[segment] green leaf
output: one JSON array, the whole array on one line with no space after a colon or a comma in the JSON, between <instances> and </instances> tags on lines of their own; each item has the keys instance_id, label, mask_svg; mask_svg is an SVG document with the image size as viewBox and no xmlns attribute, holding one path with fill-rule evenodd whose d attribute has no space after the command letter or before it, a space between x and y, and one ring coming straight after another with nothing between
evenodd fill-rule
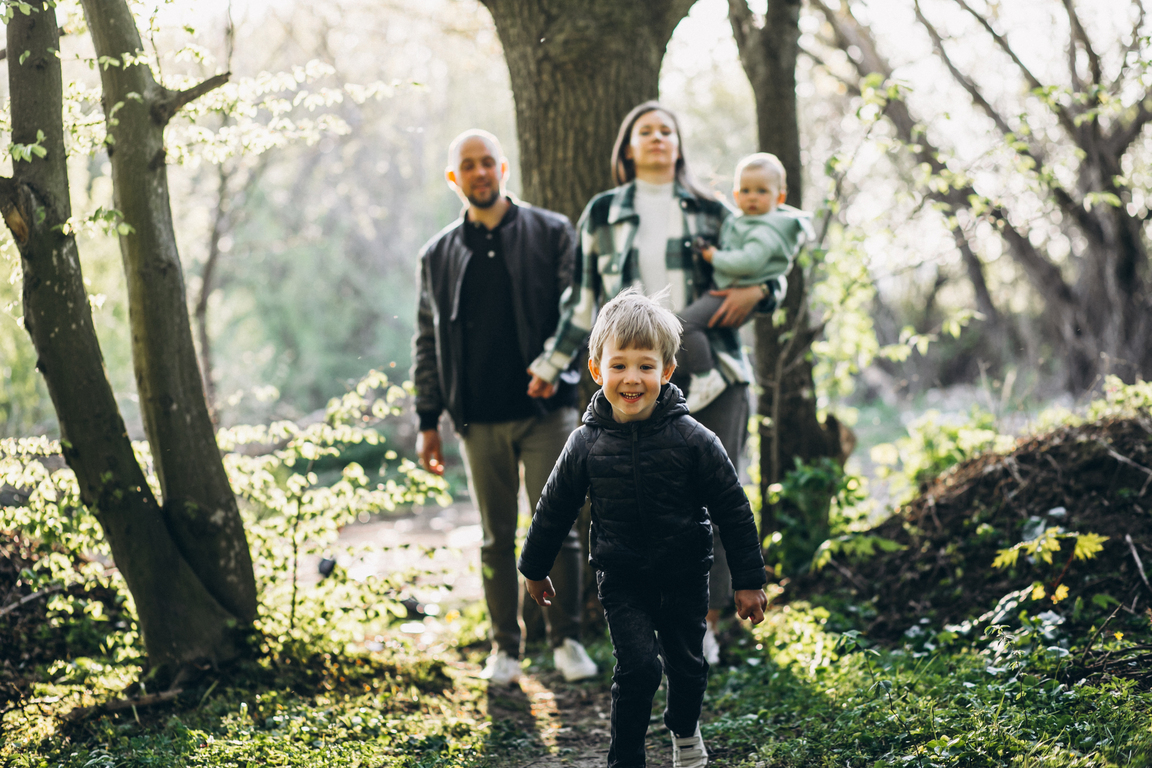
<instances>
[{"instance_id":1,"label":"green leaf","mask_svg":"<svg viewBox=\"0 0 1152 768\"><path fill-rule=\"evenodd\" d=\"M19 65L23 65L28 58L30 57L31 53L29 50L25 50L20 56L18 61Z\"/></svg>"}]
</instances>

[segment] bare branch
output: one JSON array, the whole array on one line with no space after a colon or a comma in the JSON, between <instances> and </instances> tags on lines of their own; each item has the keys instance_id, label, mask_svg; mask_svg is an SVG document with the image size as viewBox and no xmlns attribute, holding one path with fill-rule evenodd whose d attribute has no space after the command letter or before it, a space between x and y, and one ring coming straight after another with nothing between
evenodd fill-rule
<instances>
[{"instance_id":1,"label":"bare branch","mask_svg":"<svg viewBox=\"0 0 1152 768\"><path fill-rule=\"evenodd\" d=\"M1017 55L1008 43L1005 37L999 34L991 25L985 17L976 11L964 0L954 0L957 4L975 18L980 25L985 29L1005 54L1009 56L1021 71L1030 88L1034 90L1044 88L1043 84L1034 75ZM1074 119L1068 111L1059 105L1053 103L1052 108L1060 122L1070 136L1076 136L1076 127Z\"/></svg>"},{"instance_id":2,"label":"bare branch","mask_svg":"<svg viewBox=\"0 0 1152 768\"><path fill-rule=\"evenodd\" d=\"M1128 63L1129 57L1140 51L1142 37L1140 33L1146 18L1146 9L1142 0L1131 0L1137 11L1137 18L1133 24L1131 37L1129 41L1121 52L1120 57L1119 71L1110 91L1114 93L1119 92L1121 83L1126 75L1129 67Z\"/></svg>"},{"instance_id":3,"label":"bare branch","mask_svg":"<svg viewBox=\"0 0 1152 768\"><path fill-rule=\"evenodd\" d=\"M957 82L968 92L973 101L992 119L1003 135L1016 135L1007 121L984 96L974 81L958 69L944 48L943 39L936 28L923 14L919 0L915 0L914 5L915 14L917 18L927 31L932 41L934 50Z\"/></svg>"},{"instance_id":4,"label":"bare branch","mask_svg":"<svg viewBox=\"0 0 1152 768\"><path fill-rule=\"evenodd\" d=\"M1062 0L1068 16L1072 34L1073 42L1072 47L1075 51L1075 43L1079 42L1087 56L1093 85L1103 85L1103 79L1101 62L1091 43L1075 9L1074 0ZM1073 68L1075 63L1073 59Z\"/></svg>"},{"instance_id":5,"label":"bare branch","mask_svg":"<svg viewBox=\"0 0 1152 768\"><path fill-rule=\"evenodd\" d=\"M982 262L972 248L969 239L958 222L953 228L953 234L968 276L974 290L977 308L985 317L990 326L999 327L1002 323L1002 318L992 298L987 284Z\"/></svg>"},{"instance_id":6,"label":"bare branch","mask_svg":"<svg viewBox=\"0 0 1152 768\"><path fill-rule=\"evenodd\" d=\"M1145 126L1152 118L1152 95L1147 95L1137 106L1136 113L1128 124L1117 125L1114 129L1111 136L1107 138L1106 143L1110 155L1118 161L1140 134Z\"/></svg>"},{"instance_id":7,"label":"bare branch","mask_svg":"<svg viewBox=\"0 0 1152 768\"><path fill-rule=\"evenodd\" d=\"M231 72L227 72L214 76L192 87L182 91L168 91L165 96L154 104L151 111L153 119L161 126L166 125L177 112L191 102L228 82Z\"/></svg>"},{"instance_id":8,"label":"bare branch","mask_svg":"<svg viewBox=\"0 0 1152 768\"><path fill-rule=\"evenodd\" d=\"M848 92L856 96L861 96L862 94L858 81L850 81L836 72L817 54L800 46L799 53L811 59L813 63L823 68L832 77L844 86Z\"/></svg>"},{"instance_id":9,"label":"bare branch","mask_svg":"<svg viewBox=\"0 0 1152 768\"><path fill-rule=\"evenodd\" d=\"M934 49L953 77L970 96L973 100L993 121L1003 135L1019 139L1019 135L1010 126L1007 121L983 95L978 85L970 78L958 69L945 50L942 36L923 14L918 0L915 3L915 12L918 19L925 28L932 40ZM1104 236L1098 221L1062 186L1050 180L1048 186L1054 199L1064 214L1075 220L1088 236L1097 242L1102 242ZM1031 159L1038 171L1046 165L1046 159L1042 150L1035 146L1016 150L1021 156ZM1075 139L1080 134L1071 134Z\"/></svg>"},{"instance_id":10,"label":"bare branch","mask_svg":"<svg viewBox=\"0 0 1152 768\"><path fill-rule=\"evenodd\" d=\"M986 214L999 230L1016 262L1020 265L1038 291L1047 298L1047 304L1057 319L1057 324L1071 344L1076 340L1073 336L1075 305L1071 289L1056 266L1035 248L1026 232L1022 232L1013 225L1002 207L993 205ZM829 20L839 44L856 46L861 52L859 65L867 63L861 74L866 76L872 72L891 73L891 68L878 51L868 31L848 12L834 12L821 0L810 0ZM939 150L930 143L927 136L917 136L917 124L903 100L889 100L885 107L885 115L894 126L899 138L910 147L917 162L927 164L935 176L947 169L939 157ZM970 199L978 195L972 186L951 187L945 191L930 190L926 193L930 198L955 210L970 209Z\"/></svg>"}]
</instances>

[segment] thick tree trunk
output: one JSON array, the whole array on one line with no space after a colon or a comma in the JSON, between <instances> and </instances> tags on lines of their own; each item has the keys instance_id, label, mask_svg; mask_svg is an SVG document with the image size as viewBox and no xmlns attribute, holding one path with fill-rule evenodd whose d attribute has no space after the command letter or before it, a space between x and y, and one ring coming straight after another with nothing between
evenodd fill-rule
<instances>
[{"instance_id":1,"label":"thick tree trunk","mask_svg":"<svg viewBox=\"0 0 1152 768\"><path fill-rule=\"evenodd\" d=\"M777 328L769 316L755 319L755 366L761 393L757 409L761 419L761 498L768 498L767 488L793 469L797 458L808 464L824 456L844 461L839 423L831 416L822 424L818 417L810 347L817 334L811 327L803 267L797 262L788 275L788 292L783 303L786 321ZM769 0L766 16L757 19L745 0L729 0L729 17L742 62L755 96L760 149L775 154L787 169L787 204L802 207L802 178L799 131L795 90L795 65L798 52L800 0ZM809 522L806 533L812 552L826 538L828 529L827 506L821 516ZM764 504L760 528L765 536L777 529L774 509Z\"/></svg>"},{"instance_id":2,"label":"thick tree trunk","mask_svg":"<svg viewBox=\"0 0 1152 768\"><path fill-rule=\"evenodd\" d=\"M42 130L44 156L14 163L14 179L0 182L0 206L21 254L24 278L24 318L58 416L65 459L77 476L82 500L97 515L110 545L116 563L132 592L150 664L178 667L197 660L220 661L237 655L235 618L207 591L178 552L135 456L105 371L85 289L75 239L61 228L71 215L62 122L62 81L55 11L39 0L28 15L17 11L7 25L7 50L27 51L26 56L8 61L13 143L33 144Z\"/></svg>"},{"instance_id":3,"label":"thick tree trunk","mask_svg":"<svg viewBox=\"0 0 1152 768\"><path fill-rule=\"evenodd\" d=\"M622 118L636 105L657 97L660 68L670 36L696 0L555 0L481 0L491 13L504 50L515 101L523 198L529 203L565 214L575 224L586 204L595 194L615 186L611 168L612 149ZM527 600L524 613L528 642L543 638L543 617L534 602ZM592 597L585 611L585 624L596 625L603 616ZM595 596L595 585L588 570L584 593Z\"/></svg>"},{"instance_id":4,"label":"thick tree trunk","mask_svg":"<svg viewBox=\"0 0 1152 768\"><path fill-rule=\"evenodd\" d=\"M127 278L134 363L141 409L164 499L163 514L180 551L208 590L243 625L251 624L256 612L256 592L251 559L235 497L223 467L205 398L188 316L184 281L171 219L163 135L168 120L186 103L226 81L225 74L179 94L158 85L147 65L126 60L142 51L141 39L125 0L84 0L83 6L97 54L120 63L100 67L116 206L132 230L119 237Z\"/></svg>"},{"instance_id":5,"label":"thick tree trunk","mask_svg":"<svg viewBox=\"0 0 1152 768\"><path fill-rule=\"evenodd\" d=\"M613 0L566 0L546 3L541 0L482 0L492 15L504 50L515 100L523 196L528 202L563 213L575 222L591 196L613 186L610 155L620 121L633 106L657 97L659 72L666 46L677 24L686 14L695 0L638 0L630 3Z\"/></svg>"}]
</instances>

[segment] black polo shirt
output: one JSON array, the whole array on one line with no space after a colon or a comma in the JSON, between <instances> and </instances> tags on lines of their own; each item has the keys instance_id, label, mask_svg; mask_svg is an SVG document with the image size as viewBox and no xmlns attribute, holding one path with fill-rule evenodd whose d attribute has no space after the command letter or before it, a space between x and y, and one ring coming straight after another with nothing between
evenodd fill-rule
<instances>
[{"instance_id":1,"label":"black polo shirt","mask_svg":"<svg viewBox=\"0 0 1152 768\"><path fill-rule=\"evenodd\" d=\"M518 207L512 203L499 225L493 230L467 220L464 224L464 242L472 253L464 274L459 300L459 314L463 335L463 400L465 421L469 423L495 423L537 416L537 408L527 393L530 376L518 342L510 276L504 257L500 230L514 220L518 213Z\"/></svg>"}]
</instances>

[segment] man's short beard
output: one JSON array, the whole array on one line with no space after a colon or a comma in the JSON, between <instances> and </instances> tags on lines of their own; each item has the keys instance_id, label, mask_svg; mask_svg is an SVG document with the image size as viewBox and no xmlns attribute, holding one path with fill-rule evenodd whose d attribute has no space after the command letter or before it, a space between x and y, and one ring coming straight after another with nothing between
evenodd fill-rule
<instances>
[{"instance_id":1,"label":"man's short beard","mask_svg":"<svg viewBox=\"0 0 1152 768\"><path fill-rule=\"evenodd\" d=\"M498 202L502 196L502 194L498 189L493 191L493 192L489 199L483 200L477 197L470 195L466 196L466 198L471 205L482 210L490 208Z\"/></svg>"}]
</instances>

